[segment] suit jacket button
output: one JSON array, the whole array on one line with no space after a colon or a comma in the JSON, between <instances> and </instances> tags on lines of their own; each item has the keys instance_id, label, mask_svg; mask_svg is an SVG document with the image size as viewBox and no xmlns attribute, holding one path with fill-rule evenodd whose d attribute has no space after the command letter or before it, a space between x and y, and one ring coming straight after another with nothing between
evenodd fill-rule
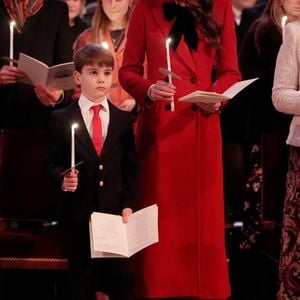
<instances>
[{"instance_id":1,"label":"suit jacket button","mask_svg":"<svg viewBox=\"0 0 300 300\"><path fill-rule=\"evenodd\" d=\"M191 82L191 83L195 84L197 81L197 79L194 75L193 78L192 76L190 80Z\"/></svg>"},{"instance_id":2,"label":"suit jacket button","mask_svg":"<svg viewBox=\"0 0 300 300\"><path fill-rule=\"evenodd\" d=\"M100 180L99 185L101 188L104 184L104 182L102 181L101 182Z\"/></svg>"},{"instance_id":3,"label":"suit jacket button","mask_svg":"<svg viewBox=\"0 0 300 300\"><path fill-rule=\"evenodd\" d=\"M103 168L104 168L102 164L100 165L99 166L99 170L103 170Z\"/></svg>"}]
</instances>

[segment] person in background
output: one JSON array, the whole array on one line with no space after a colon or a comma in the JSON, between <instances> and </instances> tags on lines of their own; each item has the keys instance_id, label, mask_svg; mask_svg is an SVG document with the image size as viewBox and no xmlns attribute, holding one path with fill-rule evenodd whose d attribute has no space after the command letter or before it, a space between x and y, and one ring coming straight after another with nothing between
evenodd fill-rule
<instances>
[{"instance_id":1,"label":"person in background","mask_svg":"<svg viewBox=\"0 0 300 300\"><path fill-rule=\"evenodd\" d=\"M47 127L48 115L54 110L67 104L62 90L55 90L42 85L35 87L17 82L20 76L24 76L23 72L14 66L10 66L8 62L2 59L2 57L8 57L10 50L10 21L15 21L16 25L14 29L14 58L18 59L20 53L22 52L39 60L50 66L62 63L72 61L72 41L71 43L68 21L68 12L67 5L60 0L12 1L3 0L0 4L0 34L1 38L0 49L0 128L43 128Z\"/></svg>"},{"instance_id":2,"label":"person in background","mask_svg":"<svg viewBox=\"0 0 300 300\"><path fill-rule=\"evenodd\" d=\"M83 17L86 21L86 22L90 24L92 23L92 19L97 7L97 0L89 2L88 1L85 7L85 13Z\"/></svg>"},{"instance_id":3,"label":"person in background","mask_svg":"<svg viewBox=\"0 0 300 300\"><path fill-rule=\"evenodd\" d=\"M80 34L83 31L89 27L89 22L88 24L84 18L83 20L83 16L85 12L85 0L65 0L68 6L69 16L69 22L71 34L72 43L74 43L77 38Z\"/></svg>"},{"instance_id":4,"label":"person in background","mask_svg":"<svg viewBox=\"0 0 300 300\"><path fill-rule=\"evenodd\" d=\"M232 8L234 17L235 25L235 29L237 40L237 50L239 53L240 46L242 42L242 41L255 18L256 17L251 14L244 13L248 11L247 9L255 7L257 0L233 0L232 3Z\"/></svg>"},{"instance_id":5,"label":"person in background","mask_svg":"<svg viewBox=\"0 0 300 300\"><path fill-rule=\"evenodd\" d=\"M127 93L121 87L118 80L118 72L123 60L123 54L125 46L128 26L131 15L135 4L135 0L121 0L117 1L113 0L99 0L97 8L92 20L92 27L83 32L78 38L75 44L75 50L85 45L85 44L93 42L98 43L106 42L110 51L113 55L115 60L115 68L113 72L113 85L109 93L109 97L113 104L123 110L132 111L136 105L135 100ZM78 92L74 95L78 95Z\"/></svg>"},{"instance_id":6,"label":"person in background","mask_svg":"<svg viewBox=\"0 0 300 300\"><path fill-rule=\"evenodd\" d=\"M230 296L224 236L224 222L221 136L219 118L221 103L189 103L179 102L179 98L197 90L216 92L222 93L240 79L237 62L235 35L231 1L178 0L174 1L150 0L142 0L137 3L130 22L122 66L119 72L120 83L136 100L141 108L137 123L136 140L139 163L139 206L143 207L156 202L159 208L159 243L153 245L137 255L136 288L137 299L168 298L224 299ZM172 40L170 46L170 62L172 69L182 79L174 78L172 83L166 81L166 71L160 72L160 68L167 68L166 42L169 36ZM143 78L145 57L147 57L147 78ZM217 70L215 80L211 81L211 75L215 65ZM171 102L174 98L175 110L171 111Z\"/></svg>"},{"instance_id":7,"label":"person in background","mask_svg":"<svg viewBox=\"0 0 300 300\"><path fill-rule=\"evenodd\" d=\"M232 223L241 220L243 214L243 210L242 206L245 189L247 174L245 163L245 156L244 131L242 124L244 120L243 109L244 111L243 96L243 92L233 98L222 110L220 118L221 122L223 149L223 161L224 183L224 198L226 210L226 217L227 221ZM235 29L237 40L237 50L239 54L241 45L249 29L253 23L261 14L265 5L262 1L250 0L234 0L232 4L233 13L235 21Z\"/></svg>"},{"instance_id":8,"label":"person in background","mask_svg":"<svg viewBox=\"0 0 300 300\"><path fill-rule=\"evenodd\" d=\"M264 191L265 201L268 201L267 197L271 197L273 205L275 205L277 213L276 218L280 223L281 219L281 203L280 199L283 199L285 193L284 178L287 168L287 160L288 150L285 142L291 117L276 110L272 103L272 89L277 55L282 41L282 17L290 12L290 2L296 0L284 0L280 2L276 0L269 0L262 15L253 25L247 35L241 48L239 59L240 70L244 79L259 77L257 81L244 92L242 100L245 106L246 115L243 116L247 123L245 125L245 142L248 146L249 152L248 158L249 190L244 200L246 209L245 213L249 216L245 222L250 222L251 231L246 223L244 228L248 228L248 240L245 244L251 247L258 236L255 232L259 223L261 211L260 207L262 202L262 185L263 181L269 181L269 185L272 189L271 194L266 185ZM272 139L272 147L273 151L272 160L269 164L268 169L262 170L262 161L267 161L269 154L263 150L268 148L269 139Z\"/></svg>"},{"instance_id":9,"label":"person in background","mask_svg":"<svg viewBox=\"0 0 300 300\"><path fill-rule=\"evenodd\" d=\"M132 118L130 113L119 110L108 101L107 94L112 83L112 72L114 65L114 59L110 52L97 44L88 44L74 53L75 70L74 79L81 88L81 95L78 101L74 102L66 108L53 112L50 119L49 140L46 162L46 170L53 182L64 191L63 202L61 206L61 221L65 229L69 268L71 293L71 300L132 300L130 270L128 265L129 261L125 258L91 258L89 234L89 219L92 212L101 212L123 216L123 221L127 222L135 204L136 196L136 177L137 169ZM76 162L83 161L81 165L63 175L63 171L69 168L71 143L70 138L70 128L73 123L77 123L75 142L75 152Z\"/></svg>"},{"instance_id":10,"label":"person in background","mask_svg":"<svg viewBox=\"0 0 300 300\"><path fill-rule=\"evenodd\" d=\"M272 102L272 89L277 55L282 42L282 17L290 12L290 3L296 0L269 0L262 15L254 22L247 34L241 46L239 57L239 65L243 79L260 78L238 95L239 96L231 101L238 101L240 109L237 113L239 117L234 120L240 122L232 123L228 122L226 130L239 133L239 137L244 147L244 163L246 182L243 194L243 203L239 204L244 208L240 219L243 223L240 234L236 239L237 249L240 259L235 265L237 269L236 273L241 274L237 279L238 283L232 284L248 291L249 299L262 298L254 294L258 291L249 288L260 280L259 266L261 262L262 220L272 220L276 225L280 226L282 219L282 208L285 191L285 176L287 169L288 148L285 142L291 118L290 116L276 110ZM248 274L258 274L258 276L252 276ZM242 298L237 295L237 299Z\"/></svg>"},{"instance_id":11,"label":"person in background","mask_svg":"<svg viewBox=\"0 0 300 300\"><path fill-rule=\"evenodd\" d=\"M300 95L299 89L300 83L300 50L300 5L299 1L293 0L283 0L283 6L289 22L284 30L284 40L277 57L272 95L273 103L276 109L282 113L292 116L292 121L290 125L289 133L286 141L289 147L288 170L286 180L286 193L284 203L282 230L281 247L279 265L279 289L277 297L278 300L293 299L300 299L300 289L299 272L300 268L299 249L300 242L299 238L300 234L300 197L299 190L300 174L299 170L300 164L300 133L299 135Z\"/></svg>"}]
</instances>

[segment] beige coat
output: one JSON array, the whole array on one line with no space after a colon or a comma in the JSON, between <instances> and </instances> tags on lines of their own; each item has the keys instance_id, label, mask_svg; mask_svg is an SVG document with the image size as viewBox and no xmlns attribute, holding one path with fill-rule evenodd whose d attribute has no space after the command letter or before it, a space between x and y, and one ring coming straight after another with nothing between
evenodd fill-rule
<instances>
[{"instance_id":1,"label":"beige coat","mask_svg":"<svg viewBox=\"0 0 300 300\"><path fill-rule=\"evenodd\" d=\"M288 114L294 115L290 127L287 143L294 146L300 147L300 134L299 130L300 122L300 90L299 92L300 81L300 20L288 24L285 29L284 41L279 51L277 59L274 80L272 95L273 104L278 111Z\"/></svg>"}]
</instances>

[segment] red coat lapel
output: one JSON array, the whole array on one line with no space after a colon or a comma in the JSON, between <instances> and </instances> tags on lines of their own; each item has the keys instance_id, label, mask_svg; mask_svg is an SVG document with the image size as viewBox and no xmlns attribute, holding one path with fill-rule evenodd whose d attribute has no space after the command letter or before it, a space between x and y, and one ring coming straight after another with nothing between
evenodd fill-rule
<instances>
[{"instance_id":1,"label":"red coat lapel","mask_svg":"<svg viewBox=\"0 0 300 300\"><path fill-rule=\"evenodd\" d=\"M163 13L162 6L163 1L158 1L161 3L153 6L151 10L153 17L153 18L156 23L158 28L160 28L163 33L167 39L171 28L175 20L175 19L170 22L168 22L165 18ZM173 50L171 46L170 48L171 64L172 67L172 55L176 55L181 59L183 63L187 65L192 71L196 72L196 68L190 51L188 47L182 38L175 52Z\"/></svg>"}]
</instances>

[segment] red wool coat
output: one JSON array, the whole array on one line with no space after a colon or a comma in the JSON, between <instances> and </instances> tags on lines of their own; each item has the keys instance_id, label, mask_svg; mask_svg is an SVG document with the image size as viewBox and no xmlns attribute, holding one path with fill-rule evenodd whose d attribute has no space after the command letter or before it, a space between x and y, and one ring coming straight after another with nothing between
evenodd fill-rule
<instances>
[{"instance_id":1,"label":"red wool coat","mask_svg":"<svg viewBox=\"0 0 300 300\"><path fill-rule=\"evenodd\" d=\"M140 297L155 298L173 297L218 298L227 298L230 294L227 265L225 252L221 144L219 114L205 116L198 110L191 110L191 104L178 102L178 98L197 89L222 92L240 79L237 63L236 44L231 4L230 0L215 0L214 17L222 26L221 46L219 50L207 49L202 38L199 44L197 53L191 52L182 38L175 53L170 49L172 71L180 76L181 80L172 79L176 87L175 102L175 113L165 109L165 101L156 101L152 107L143 109L146 92L150 85L166 77L157 70L161 67L167 68L167 63L165 42L173 22L165 21L162 9L163 0L140 0L137 5L132 17L127 37L127 43L119 76L121 84L139 103L142 108L137 127L137 148L140 166L139 202L141 207L154 203L159 205L159 243L149 247L137 255L141 269L138 277L141 281L138 285ZM148 69L147 80L142 78L145 53L147 57ZM211 79L214 64L217 68L216 80L212 83Z\"/></svg>"}]
</instances>

